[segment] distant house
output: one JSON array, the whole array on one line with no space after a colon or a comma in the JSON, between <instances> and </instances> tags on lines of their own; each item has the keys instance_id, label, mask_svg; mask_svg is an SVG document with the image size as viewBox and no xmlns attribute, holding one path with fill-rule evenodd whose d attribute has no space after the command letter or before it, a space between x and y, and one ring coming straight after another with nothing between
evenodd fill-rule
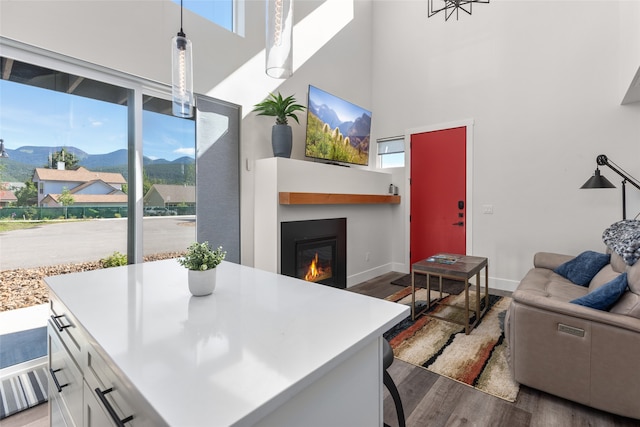
<instances>
[{"instance_id":1,"label":"distant house","mask_svg":"<svg viewBox=\"0 0 640 427\"><path fill-rule=\"evenodd\" d=\"M145 206L167 207L186 206L195 206L195 186L179 185L154 184L144 197L143 201Z\"/></svg>"},{"instance_id":2,"label":"distant house","mask_svg":"<svg viewBox=\"0 0 640 427\"><path fill-rule=\"evenodd\" d=\"M17 202L17 198L13 192L14 191L6 190L1 190L0 188L0 207L5 207L9 205L10 203L14 203Z\"/></svg>"},{"instance_id":3,"label":"distant house","mask_svg":"<svg viewBox=\"0 0 640 427\"><path fill-rule=\"evenodd\" d=\"M75 170L36 168L34 173L33 180L38 189L38 206L60 206L59 197L66 188L74 198L74 205L109 206L121 206L127 204L127 196L122 190L122 186L126 181L121 173L94 172L82 167Z\"/></svg>"}]
</instances>

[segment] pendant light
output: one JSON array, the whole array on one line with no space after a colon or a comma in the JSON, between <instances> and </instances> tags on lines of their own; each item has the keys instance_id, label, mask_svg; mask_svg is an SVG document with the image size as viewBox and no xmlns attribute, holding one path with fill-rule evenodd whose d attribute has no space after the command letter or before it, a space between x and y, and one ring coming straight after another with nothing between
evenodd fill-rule
<instances>
[{"instance_id":1,"label":"pendant light","mask_svg":"<svg viewBox=\"0 0 640 427\"><path fill-rule=\"evenodd\" d=\"M292 55L293 5L293 0L266 0L266 74L273 78L284 79L289 77L293 74Z\"/></svg>"},{"instance_id":2,"label":"pendant light","mask_svg":"<svg viewBox=\"0 0 640 427\"><path fill-rule=\"evenodd\" d=\"M193 116L193 81L192 58L192 46L191 41L187 39L182 27L183 7L183 2L181 0L180 5L180 30L175 37L172 38L172 102L173 106L172 111L173 115L178 117L189 118Z\"/></svg>"}]
</instances>

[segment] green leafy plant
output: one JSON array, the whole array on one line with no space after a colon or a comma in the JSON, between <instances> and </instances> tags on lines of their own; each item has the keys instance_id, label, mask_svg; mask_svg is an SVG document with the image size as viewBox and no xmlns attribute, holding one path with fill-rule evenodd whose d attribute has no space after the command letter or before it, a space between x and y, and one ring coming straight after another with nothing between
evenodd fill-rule
<instances>
[{"instance_id":1,"label":"green leafy plant","mask_svg":"<svg viewBox=\"0 0 640 427\"><path fill-rule=\"evenodd\" d=\"M195 242L189 246L184 257L178 259L178 262L184 267L190 270L194 270L203 271L215 268L223 261L226 255L226 251L223 251L221 246L214 250L211 247L208 242L200 243Z\"/></svg>"},{"instance_id":2,"label":"green leafy plant","mask_svg":"<svg viewBox=\"0 0 640 427\"><path fill-rule=\"evenodd\" d=\"M101 263L103 268L107 268L127 265L127 256L117 251L116 250L113 254L103 259L101 259Z\"/></svg>"},{"instance_id":3,"label":"green leafy plant","mask_svg":"<svg viewBox=\"0 0 640 427\"><path fill-rule=\"evenodd\" d=\"M255 105L253 111L258 113L258 115L271 116L276 117L276 124L280 125L284 125L288 124L288 118L293 118L298 123L300 123L296 114L297 111L303 111L306 107L297 103L293 95L285 98L278 92L277 95L270 93L269 97L263 101Z\"/></svg>"}]
</instances>

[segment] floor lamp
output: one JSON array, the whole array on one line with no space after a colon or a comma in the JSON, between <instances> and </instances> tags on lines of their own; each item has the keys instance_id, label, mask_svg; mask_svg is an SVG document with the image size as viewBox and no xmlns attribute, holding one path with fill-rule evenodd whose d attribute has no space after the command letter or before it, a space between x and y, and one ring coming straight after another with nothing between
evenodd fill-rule
<instances>
[{"instance_id":1,"label":"floor lamp","mask_svg":"<svg viewBox=\"0 0 640 427\"><path fill-rule=\"evenodd\" d=\"M626 220L626 183L628 182L639 190L640 190L640 182L636 179L632 177L612 161L608 159L606 155L601 154L597 156L596 161L599 166L607 166L623 178L622 183L622 210L623 220ZM605 177L601 175L598 167L597 167L593 175L580 189L607 188L615 188L615 186Z\"/></svg>"}]
</instances>

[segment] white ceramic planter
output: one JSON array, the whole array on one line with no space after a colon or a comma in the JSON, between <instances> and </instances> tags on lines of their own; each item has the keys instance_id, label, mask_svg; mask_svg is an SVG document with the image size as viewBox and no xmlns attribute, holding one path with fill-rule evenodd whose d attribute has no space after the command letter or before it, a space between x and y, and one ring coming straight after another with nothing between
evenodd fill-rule
<instances>
[{"instance_id":1,"label":"white ceramic planter","mask_svg":"<svg viewBox=\"0 0 640 427\"><path fill-rule=\"evenodd\" d=\"M203 271L188 270L188 284L190 292L195 296L205 296L210 294L214 291L216 284L216 268Z\"/></svg>"}]
</instances>

